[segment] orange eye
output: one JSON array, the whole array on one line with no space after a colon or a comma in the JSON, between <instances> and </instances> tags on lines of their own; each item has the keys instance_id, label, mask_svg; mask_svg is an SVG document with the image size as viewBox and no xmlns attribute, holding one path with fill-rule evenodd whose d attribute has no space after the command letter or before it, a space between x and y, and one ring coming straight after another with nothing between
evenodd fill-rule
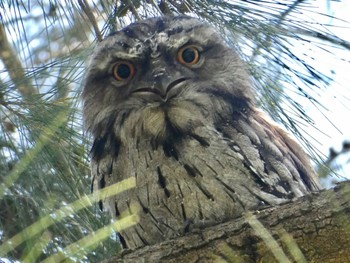
<instances>
[{"instance_id":1,"label":"orange eye","mask_svg":"<svg viewBox=\"0 0 350 263\"><path fill-rule=\"evenodd\" d=\"M185 65L190 66L197 64L200 58L200 54L198 49L196 46L192 45L188 45L183 47L178 51L177 58L177 60L181 63Z\"/></svg>"},{"instance_id":2,"label":"orange eye","mask_svg":"<svg viewBox=\"0 0 350 263\"><path fill-rule=\"evenodd\" d=\"M129 62L125 61L121 61L123 62L118 62L114 65L113 70L113 74L114 78L118 81L127 81L131 79L134 76L135 72L134 66Z\"/></svg>"}]
</instances>

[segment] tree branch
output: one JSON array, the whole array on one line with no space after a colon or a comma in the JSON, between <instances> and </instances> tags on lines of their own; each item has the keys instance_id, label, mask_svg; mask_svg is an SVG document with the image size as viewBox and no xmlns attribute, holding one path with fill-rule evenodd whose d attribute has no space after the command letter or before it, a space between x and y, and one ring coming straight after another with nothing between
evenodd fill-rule
<instances>
[{"instance_id":1,"label":"tree branch","mask_svg":"<svg viewBox=\"0 0 350 263\"><path fill-rule=\"evenodd\" d=\"M240 218L181 237L155 245L146 247L133 251L127 251L120 255L105 261L103 263L138 262L184 262L188 263L195 262L314 262L350 262L350 224L349 220L350 212L350 181L337 185L334 189L321 191L320 193L307 196L277 207L273 207L252 213L248 213Z\"/></svg>"},{"instance_id":2,"label":"tree branch","mask_svg":"<svg viewBox=\"0 0 350 263\"><path fill-rule=\"evenodd\" d=\"M18 57L16 53L12 48L9 42L7 37L6 32L2 24L0 22L0 59L3 63L9 75L15 86L24 99L29 99L32 95L36 93L36 91L26 76L25 72Z\"/></svg>"}]
</instances>

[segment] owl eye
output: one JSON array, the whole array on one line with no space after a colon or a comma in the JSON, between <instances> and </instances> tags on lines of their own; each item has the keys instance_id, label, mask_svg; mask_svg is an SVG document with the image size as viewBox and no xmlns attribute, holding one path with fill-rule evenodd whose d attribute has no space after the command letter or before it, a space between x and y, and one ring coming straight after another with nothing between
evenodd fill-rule
<instances>
[{"instance_id":1,"label":"owl eye","mask_svg":"<svg viewBox=\"0 0 350 263\"><path fill-rule=\"evenodd\" d=\"M200 56L199 51L197 47L193 45L189 45L181 48L178 52L177 56L177 60L181 63L185 65L190 66L197 64L200 58Z\"/></svg>"},{"instance_id":2,"label":"owl eye","mask_svg":"<svg viewBox=\"0 0 350 263\"><path fill-rule=\"evenodd\" d=\"M113 69L113 74L114 78L118 81L127 81L129 80L134 76L135 72L134 66L129 62L125 61L121 62L117 62L114 66Z\"/></svg>"}]
</instances>

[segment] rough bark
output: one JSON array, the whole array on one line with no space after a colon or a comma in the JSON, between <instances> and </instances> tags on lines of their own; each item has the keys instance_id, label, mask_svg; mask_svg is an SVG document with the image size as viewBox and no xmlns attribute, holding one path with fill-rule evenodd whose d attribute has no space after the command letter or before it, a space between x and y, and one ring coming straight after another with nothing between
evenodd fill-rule
<instances>
[{"instance_id":1,"label":"rough bark","mask_svg":"<svg viewBox=\"0 0 350 263\"><path fill-rule=\"evenodd\" d=\"M103 263L126 262L197 262L314 262L350 262L350 182L345 182L332 189L298 199L293 202L287 203L277 207L273 207L252 213L248 213L240 218L212 227L196 231L187 235L152 246L148 246L134 251L125 251L120 255L105 261Z\"/></svg>"}]
</instances>

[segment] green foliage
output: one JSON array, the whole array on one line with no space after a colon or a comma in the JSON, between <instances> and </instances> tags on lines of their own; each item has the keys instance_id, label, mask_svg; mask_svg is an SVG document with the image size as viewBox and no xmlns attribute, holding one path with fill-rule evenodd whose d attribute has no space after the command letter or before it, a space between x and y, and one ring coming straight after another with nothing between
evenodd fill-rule
<instances>
[{"instance_id":1,"label":"green foliage","mask_svg":"<svg viewBox=\"0 0 350 263\"><path fill-rule=\"evenodd\" d=\"M313 122L306 114L303 106L288 95L286 88L318 105L316 93L326 89L332 80L328 73L319 70L303 58L292 53L291 49L296 43L308 45L314 43L314 47L321 52L330 53L336 50L349 51L350 43L334 35L326 24L320 25L307 18L303 19L299 13L312 14L321 18L328 14L315 14L310 2L301 0L272 1L194 1L132 0L112 1L108 0L92 1L63 1L49 0L21 1L1 0L0 5L0 182L0 242L7 252L0 252L1 257L29 262L41 261L46 258L76 262L97 262L118 252L118 243L114 234L110 234L111 229L119 229L120 221L109 226L109 218L93 204L83 203L89 193L90 180L88 160L90 143L88 136L84 134L79 96L85 67L95 43L111 32L133 21L148 17L163 15L184 14L197 16L215 25L231 45L238 50L246 61L253 78L253 83L257 87L259 104L277 121L281 123L298 135L304 124ZM301 137L306 147L312 148L308 141ZM85 204L78 208L67 204ZM62 218L54 213L65 211ZM18 242L11 246L9 240ZM350 26L344 22L345 28Z\"/></svg>"}]
</instances>

